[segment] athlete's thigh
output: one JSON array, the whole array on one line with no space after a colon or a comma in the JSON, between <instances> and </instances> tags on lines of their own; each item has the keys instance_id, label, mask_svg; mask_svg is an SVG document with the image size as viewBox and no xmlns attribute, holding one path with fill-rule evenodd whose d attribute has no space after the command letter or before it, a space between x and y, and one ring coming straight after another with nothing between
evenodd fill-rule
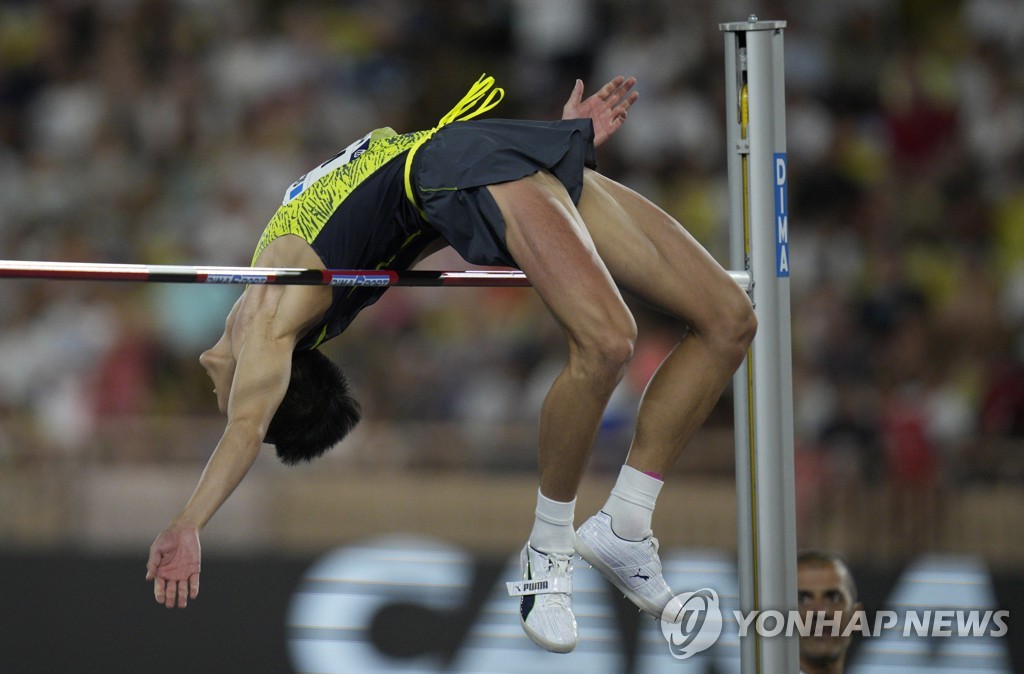
<instances>
[{"instance_id":1,"label":"athlete's thigh","mask_svg":"<svg viewBox=\"0 0 1024 674\"><path fill-rule=\"evenodd\" d=\"M685 321L699 331L720 318L739 302L747 301L743 292L716 260L673 218L641 195L606 177L588 170L578 209L595 243L596 249L617 283L650 304Z\"/></svg>"},{"instance_id":2,"label":"athlete's thigh","mask_svg":"<svg viewBox=\"0 0 1024 674\"><path fill-rule=\"evenodd\" d=\"M541 172L520 180L488 186L505 220L505 240L510 252L544 302L571 335L586 336L578 333L614 327L631 328L633 320L587 229L578 214L563 186L550 174Z\"/></svg>"}]
</instances>

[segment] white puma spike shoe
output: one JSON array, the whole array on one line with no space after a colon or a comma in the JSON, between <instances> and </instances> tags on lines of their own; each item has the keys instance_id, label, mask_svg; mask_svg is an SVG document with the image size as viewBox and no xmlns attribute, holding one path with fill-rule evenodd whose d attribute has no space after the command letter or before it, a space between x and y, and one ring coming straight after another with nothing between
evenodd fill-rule
<instances>
[{"instance_id":1,"label":"white puma spike shoe","mask_svg":"<svg viewBox=\"0 0 1024 674\"><path fill-rule=\"evenodd\" d=\"M660 619L664 608L674 596L663 577L661 561L658 555L658 540L651 535L639 541L631 541L618 537L612 529L610 516L602 511L585 522L576 532L575 547L580 557L599 571L635 604L644 611Z\"/></svg>"},{"instance_id":2,"label":"white puma spike shoe","mask_svg":"<svg viewBox=\"0 0 1024 674\"><path fill-rule=\"evenodd\" d=\"M521 552L522 581L507 582L509 595L520 597L520 618L524 630L531 640L546 650L557 653L567 653L573 650L578 642L578 630L571 599L573 565L571 555L565 554L540 552L527 544Z\"/></svg>"}]
</instances>

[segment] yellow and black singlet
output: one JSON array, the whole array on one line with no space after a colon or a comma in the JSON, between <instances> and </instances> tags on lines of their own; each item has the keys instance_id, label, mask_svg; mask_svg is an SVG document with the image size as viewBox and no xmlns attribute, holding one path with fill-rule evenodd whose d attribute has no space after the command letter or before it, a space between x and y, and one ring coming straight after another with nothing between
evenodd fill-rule
<instances>
[{"instance_id":1,"label":"yellow and black singlet","mask_svg":"<svg viewBox=\"0 0 1024 674\"><path fill-rule=\"evenodd\" d=\"M290 186L281 205L265 229L254 254L254 261L274 239L289 234L298 236L310 245L328 269L403 269L408 267L438 234L429 226L406 196L404 186L405 159L410 148L424 133L398 134L390 129L378 129L367 135ZM343 331L359 311L378 300L386 288L341 287L333 289L332 305L319 325L299 343L298 348L313 348Z\"/></svg>"},{"instance_id":2,"label":"yellow and black singlet","mask_svg":"<svg viewBox=\"0 0 1024 674\"><path fill-rule=\"evenodd\" d=\"M503 89L493 87L494 79L484 75L434 129L402 134L386 127L372 131L299 179L287 189L282 204L265 228L253 256L253 263L272 241L284 235L297 235L311 246L328 269L406 269L440 233L428 224L417 207L410 175L412 160L419 146L432 137L438 129L452 122L472 118L495 107L504 95ZM313 348L343 331L359 311L378 300L386 288L335 288L332 305L319 325L299 343L298 348Z\"/></svg>"}]
</instances>

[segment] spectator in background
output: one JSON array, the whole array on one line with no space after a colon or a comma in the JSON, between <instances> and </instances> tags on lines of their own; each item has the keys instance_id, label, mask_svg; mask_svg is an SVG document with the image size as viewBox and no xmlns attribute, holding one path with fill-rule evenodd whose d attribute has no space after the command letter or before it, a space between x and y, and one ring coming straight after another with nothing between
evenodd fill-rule
<instances>
[{"instance_id":1,"label":"spectator in background","mask_svg":"<svg viewBox=\"0 0 1024 674\"><path fill-rule=\"evenodd\" d=\"M841 636L853 614L861 609L854 580L844 561L836 554L824 551L809 550L799 553L797 561L798 606L810 628L809 636L802 636L800 640L800 656L801 674L842 674L845 669L846 654L853 636Z\"/></svg>"}]
</instances>

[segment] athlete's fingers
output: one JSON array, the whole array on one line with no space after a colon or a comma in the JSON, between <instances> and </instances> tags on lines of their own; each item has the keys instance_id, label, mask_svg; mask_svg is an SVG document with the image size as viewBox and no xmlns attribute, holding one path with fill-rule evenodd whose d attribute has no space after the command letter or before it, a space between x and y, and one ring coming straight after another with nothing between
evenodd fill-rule
<instances>
[{"instance_id":1,"label":"athlete's fingers","mask_svg":"<svg viewBox=\"0 0 1024 674\"><path fill-rule=\"evenodd\" d=\"M616 76L599 90L598 95L603 100L608 100L623 83L625 79L623 76Z\"/></svg>"},{"instance_id":2,"label":"athlete's fingers","mask_svg":"<svg viewBox=\"0 0 1024 674\"><path fill-rule=\"evenodd\" d=\"M631 77L623 82L616 90L614 95L618 98L612 106L615 110L626 110L636 101L639 95L638 92L630 91L637 81Z\"/></svg>"},{"instance_id":3,"label":"athlete's fingers","mask_svg":"<svg viewBox=\"0 0 1024 674\"><path fill-rule=\"evenodd\" d=\"M570 101L574 106L578 106L582 100L584 88L584 85L581 79L577 79L570 97Z\"/></svg>"},{"instance_id":4,"label":"athlete's fingers","mask_svg":"<svg viewBox=\"0 0 1024 674\"><path fill-rule=\"evenodd\" d=\"M166 596L165 593L164 581L160 578L154 578L154 595L156 602L161 604L165 603Z\"/></svg>"},{"instance_id":5,"label":"athlete's fingers","mask_svg":"<svg viewBox=\"0 0 1024 674\"><path fill-rule=\"evenodd\" d=\"M174 581L167 581L165 587L165 601L164 603L167 608L173 608L177 600L177 583Z\"/></svg>"},{"instance_id":6,"label":"athlete's fingers","mask_svg":"<svg viewBox=\"0 0 1024 674\"><path fill-rule=\"evenodd\" d=\"M177 600L177 606L180 608L186 608L189 595L189 580L178 581Z\"/></svg>"}]
</instances>

